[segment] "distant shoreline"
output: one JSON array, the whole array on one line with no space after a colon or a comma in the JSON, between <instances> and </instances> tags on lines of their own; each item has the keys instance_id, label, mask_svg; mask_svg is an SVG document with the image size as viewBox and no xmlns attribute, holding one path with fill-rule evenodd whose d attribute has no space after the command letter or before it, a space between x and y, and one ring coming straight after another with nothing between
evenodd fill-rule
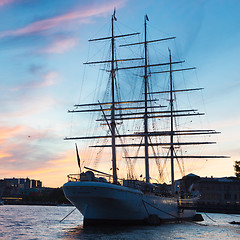
<instances>
[{"instance_id":1,"label":"distant shoreline","mask_svg":"<svg viewBox=\"0 0 240 240\"><path fill-rule=\"evenodd\" d=\"M20 206L18 205L37 206L74 206L71 204L66 204L50 203L6 203L2 205L13 205L11 206L15 205Z\"/></svg>"}]
</instances>

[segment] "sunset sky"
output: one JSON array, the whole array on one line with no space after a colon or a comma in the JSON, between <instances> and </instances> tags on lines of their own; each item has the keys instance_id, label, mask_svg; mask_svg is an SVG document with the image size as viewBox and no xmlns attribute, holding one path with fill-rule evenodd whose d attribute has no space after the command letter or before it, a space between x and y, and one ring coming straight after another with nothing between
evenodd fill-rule
<instances>
[{"instance_id":1,"label":"sunset sky","mask_svg":"<svg viewBox=\"0 0 240 240\"><path fill-rule=\"evenodd\" d=\"M65 183L67 174L77 172L74 142L64 141L64 137L69 136L71 125L71 114L66 113L74 104L82 101L80 93L84 68L81 64L88 59L88 38L107 36L113 10L115 7L118 23L137 31L142 29L144 15L148 14L150 26L170 36L176 36L179 54L184 58L189 65L197 67L197 77L201 87L204 87L203 96L207 120L212 129L222 132L217 138L218 144L215 155L229 155L231 159L211 160L206 163L199 164L199 169L195 168L193 172L201 176L213 176L218 177L234 175L233 165L235 160L240 160L240 78L239 73L240 57L240 0L234 0L124 0L0 0L0 84L0 179L8 177L27 177L43 181L43 186L54 187L60 187ZM88 88L94 88L94 84L89 83ZM81 141L77 142L81 150Z\"/></svg>"}]
</instances>

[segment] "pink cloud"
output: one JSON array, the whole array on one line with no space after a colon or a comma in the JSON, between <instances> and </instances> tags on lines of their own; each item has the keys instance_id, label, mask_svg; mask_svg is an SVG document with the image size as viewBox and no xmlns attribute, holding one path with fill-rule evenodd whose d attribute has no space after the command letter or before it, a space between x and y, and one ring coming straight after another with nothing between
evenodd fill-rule
<instances>
[{"instance_id":1,"label":"pink cloud","mask_svg":"<svg viewBox=\"0 0 240 240\"><path fill-rule=\"evenodd\" d=\"M51 145L51 141L55 140L57 138L55 134L50 133L49 129L37 129L27 126L23 125L19 125L14 127L4 126L0 128L1 132L0 139L1 144L0 149L0 159L1 165L6 164L7 166L9 162L19 161L27 163L30 159L34 159L37 163L41 160L37 157L50 155L50 150L41 151L46 145ZM34 162L30 163L29 161L29 167L35 164ZM53 158L53 156L50 157Z\"/></svg>"},{"instance_id":2,"label":"pink cloud","mask_svg":"<svg viewBox=\"0 0 240 240\"><path fill-rule=\"evenodd\" d=\"M52 95L44 94L42 91L40 94L35 91L23 91L26 89L22 89L24 90L18 92L17 95L14 95L10 94L8 98L2 102L2 106L4 110L0 112L0 119L5 122L7 122L11 119L19 118L23 118L23 117L27 119L32 117L37 114L40 114L47 111L57 104L57 99L51 96ZM21 90L19 89L13 89L16 90Z\"/></svg>"},{"instance_id":3,"label":"pink cloud","mask_svg":"<svg viewBox=\"0 0 240 240\"><path fill-rule=\"evenodd\" d=\"M0 143L2 143L6 141L6 139L11 138L17 133L22 130L22 127L20 126L10 127L6 126L8 127L0 127Z\"/></svg>"},{"instance_id":4,"label":"pink cloud","mask_svg":"<svg viewBox=\"0 0 240 240\"><path fill-rule=\"evenodd\" d=\"M59 74L57 72L53 71L50 71L47 73L42 77L43 81L40 82L35 84L34 87L45 87L53 85L56 83L59 77Z\"/></svg>"},{"instance_id":5,"label":"pink cloud","mask_svg":"<svg viewBox=\"0 0 240 240\"><path fill-rule=\"evenodd\" d=\"M19 86L13 89L14 90L16 91L17 90L31 88L39 88L51 86L55 84L59 78L59 74L56 72L54 71L50 71L41 76L41 79L37 81L33 81Z\"/></svg>"},{"instance_id":6,"label":"pink cloud","mask_svg":"<svg viewBox=\"0 0 240 240\"><path fill-rule=\"evenodd\" d=\"M20 36L30 34L36 34L55 27L60 26L62 27L62 24L72 21L79 21L83 23L89 18L94 16L98 16L106 13L112 11L114 7L120 8L126 1L127 0L123 0L119 1L109 1L107 2L103 5L87 6L76 11L71 11L65 14L60 15L52 18L42 20L34 22L25 26L25 27L14 30L10 30L4 31L0 33L0 38L2 38L10 36Z\"/></svg>"},{"instance_id":7,"label":"pink cloud","mask_svg":"<svg viewBox=\"0 0 240 240\"><path fill-rule=\"evenodd\" d=\"M0 7L11 3L15 1L16 0L0 0Z\"/></svg>"},{"instance_id":8,"label":"pink cloud","mask_svg":"<svg viewBox=\"0 0 240 240\"><path fill-rule=\"evenodd\" d=\"M74 38L70 38L66 39L58 40L57 41L53 43L45 49L39 50L39 52L46 53L54 53L61 54L76 46L78 42L78 40Z\"/></svg>"},{"instance_id":9,"label":"pink cloud","mask_svg":"<svg viewBox=\"0 0 240 240\"><path fill-rule=\"evenodd\" d=\"M23 126L12 128L5 126L0 129L1 130L11 135L0 145L0 162L1 166L0 173L1 177L28 177L41 180L51 186L61 186L66 180L67 174L76 172L77 166L75 159L75 153L73 149L69 150L64 150L64 147L60 149L56 149L56 140L60 137L53 134L46 130L41 130ZM31 132L31 136L27 135Z\"/></svg>"}]
</instances>

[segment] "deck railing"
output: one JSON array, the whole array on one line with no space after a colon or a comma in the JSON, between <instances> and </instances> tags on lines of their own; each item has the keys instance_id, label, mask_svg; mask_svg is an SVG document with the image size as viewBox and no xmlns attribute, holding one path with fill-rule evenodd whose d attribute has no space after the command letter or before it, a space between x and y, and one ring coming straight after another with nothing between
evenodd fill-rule
<instances>
[{"instance_id":1,"label":"deck railing","mask_svg":"<svg viewBox=\"0 0 240 240\"><path fill-rule=\"evenodd\" d=\"M91 178L87 178L89 177L79 174L70 174L66 177L68 177L68 182L83 181L93 181L108 182L112 182L112 176L108 176L106 177L105 175L101 174L93 174L95 175Z\"/></svg>"}]
</instances>

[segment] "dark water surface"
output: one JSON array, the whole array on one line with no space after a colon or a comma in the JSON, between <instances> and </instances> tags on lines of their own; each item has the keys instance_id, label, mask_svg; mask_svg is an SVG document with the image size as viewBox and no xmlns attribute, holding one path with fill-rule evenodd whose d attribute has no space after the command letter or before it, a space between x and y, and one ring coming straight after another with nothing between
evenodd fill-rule
<instances>
[{"instance_id":1,"label":"dark water surface","mask_svg":"<svg viewBox=\"0 0 240 240\"><path fill-rule=\"evenodd\" d=\"M82 215L76 209L70 216L60 223L63 218L74 209L74 207L48 206L0 206L0 239L85 239L123 239L121 240L136 239L152 240L159 239L209 239L213 240L226 239L240 239L240 225L232 225L228 222L235 221L240 221L240 215L214 214L206 214L211 218L209 218L203 213L204 221L197 224L185 222L174 224L165 224L158 226L139 226L129 227L131 226L106 228L89 228L83 229L82 225L83 221Z\"/></svg>"}]
</instances>

